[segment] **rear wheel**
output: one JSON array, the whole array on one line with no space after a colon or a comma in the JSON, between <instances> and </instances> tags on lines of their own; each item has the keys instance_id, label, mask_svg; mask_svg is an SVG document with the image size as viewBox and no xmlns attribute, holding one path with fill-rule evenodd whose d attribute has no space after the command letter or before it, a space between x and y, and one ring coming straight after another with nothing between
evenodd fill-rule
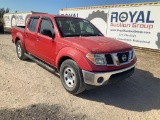
<instances>
[{"instance_id":1,"label":"rear wheel","mask_svg":"<svg viewBox=\"0 0 160 120\"><path fill-rule=\"evenodd\" d=\"M84 91L85 89L85 84L83 79L81 70L78 66L77 63L72 60L68 59L69 60L64 61L61 66L60 69L60 73L61 81L65 89L72 94L78 94Z\"/></svg>"},{"instance_id":2,"label":"rear wheel","mask_svg":"<svg viewBox=\"0 0 160 120\"><path fill-rule=\"evenodd\" d=\"M25 53L20 41L19 40L16 44L16 49L17 55L19 59L23 60L27 59L27 58L24 53Z\"/></svg>"}]
</instances>

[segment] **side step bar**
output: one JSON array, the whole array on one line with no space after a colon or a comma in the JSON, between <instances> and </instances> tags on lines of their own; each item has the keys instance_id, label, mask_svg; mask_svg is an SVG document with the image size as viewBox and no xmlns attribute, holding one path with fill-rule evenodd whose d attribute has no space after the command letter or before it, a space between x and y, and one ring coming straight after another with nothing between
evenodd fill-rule
<instances>
[{"instance_id":1,"label":"side step bar","mask_svg":"<svg viewBox=\"0 0 160 120\"><path fill-rule=\"evenodd\" d=\"M26 53L24 53L25 56L32 60L37 64L44 68L45 69L46 69L51 72L54 73L56 72L56 69L53 68L43 62L32 56Z\"/></svg>"}]
</instances>

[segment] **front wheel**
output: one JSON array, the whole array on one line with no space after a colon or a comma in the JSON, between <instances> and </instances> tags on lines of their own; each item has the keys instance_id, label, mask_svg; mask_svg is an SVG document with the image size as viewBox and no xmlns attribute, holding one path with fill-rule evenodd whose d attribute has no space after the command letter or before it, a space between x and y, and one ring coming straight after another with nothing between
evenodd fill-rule
<instances>
[{"instance_id":1,"label":"front wheel","mask_svg":"<svg viewBox=\"0 0 160 120\"><path fill-rule=\"evenodd\" d=\"M23 60L27 59L27 58L24 53L25 53L25 52L22 46L20 41L19 40L16 44L16 49L17 55L19 59Z\"/></svg>"},{"instance_id":2,"label":"front wheel","mask_svg":"<svg viewBox=\"0 0 160 120\"><path fill-rule=\"evenodd\" d=\"M64 61L61 66L60 69L60 75L61 81L65 89L72 94L78 94L84 91L85 89L85 84L83 79L81 70L78 66L77 63L70 59L69 59L65 61Z\"/></svg>"}]
</instances>

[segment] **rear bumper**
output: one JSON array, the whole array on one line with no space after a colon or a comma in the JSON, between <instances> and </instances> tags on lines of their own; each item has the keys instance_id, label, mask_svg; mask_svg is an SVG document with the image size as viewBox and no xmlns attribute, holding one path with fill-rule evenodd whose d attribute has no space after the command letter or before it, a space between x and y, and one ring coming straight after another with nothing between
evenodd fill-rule
<instances>
[{"instance_id":1,"label":"rear bumper","mask_svg":"<svg viewBox=\"0 0 160 120\"><path fill-rule=\"evenodd\" d=\"M114 71L108 72L91 72L83 70L82 71L84 79L84 82L87 84L96 86L100 86L105 84L109 84L110 83L119 81L125 79L129 77L134 73L134 69L136 65L136 62L135 64L129 67L122 69Z\"/></svg>"}]
</instances>

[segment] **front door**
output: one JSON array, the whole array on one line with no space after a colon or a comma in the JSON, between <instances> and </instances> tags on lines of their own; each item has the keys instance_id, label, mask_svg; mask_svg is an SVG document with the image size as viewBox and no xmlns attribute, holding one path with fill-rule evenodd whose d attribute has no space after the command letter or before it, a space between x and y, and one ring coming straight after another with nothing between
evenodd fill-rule
<instances>
[{"instance_id":1,"label":"front door","mask_svg":"<svg viewBox=\"0 0 160 120\"><path fill-rule=\"evenodd\" d=\"M37 36L36 49L36 53L37 57L38 57L46 62L50 64L55 65L55 58L56 52L55 54L56 50L55 52L56 48L56 41L55 39L57 38L54 38L54 27L51 19L46 17L43 17L41 20Z\"/></svg>"}]
</instances>

